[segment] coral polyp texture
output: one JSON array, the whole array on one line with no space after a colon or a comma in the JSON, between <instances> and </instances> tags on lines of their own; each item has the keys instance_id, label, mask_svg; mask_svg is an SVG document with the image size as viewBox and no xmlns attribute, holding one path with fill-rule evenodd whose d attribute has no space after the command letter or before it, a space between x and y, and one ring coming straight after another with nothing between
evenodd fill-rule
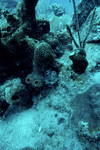
<instances>
[{"instance_id":1,"label":"coral polyp texture","mask_svg":"<svg viewBox=\"0 0 100 150\"><path fill-rule=\"evenodd\" d=\"M53 53L53 51L51 47L48 43L44 42L41 42L41 43L37 45L34 51L34 59L33 59L35 64L36 64L37 67L41 68L41 70L43 69L47 70L45 69L50 68L53 63L55 56Z\"/></svg>"}]
</instances>

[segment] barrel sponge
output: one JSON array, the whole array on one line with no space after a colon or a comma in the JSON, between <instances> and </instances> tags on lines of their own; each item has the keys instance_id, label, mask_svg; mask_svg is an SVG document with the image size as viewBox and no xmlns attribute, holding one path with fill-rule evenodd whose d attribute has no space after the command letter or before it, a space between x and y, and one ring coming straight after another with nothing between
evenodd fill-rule
<instances>
[{"instance_id":1,"label":"barrel sponge","mask_svg":"<svg viewBox=\"0 0 100 150\"><path fill-rule=\"evenodd\" d=\"M16 104L22 105L26 104L29 100L30 99L30 95L28 91L25 86L25 85L22 84L20 79L18 78L19 79L15 79L11 80L9 83L8 82L6 86L5 84L5 101L9 104L14 105L12 104L18 105Z\"/></svg>"},{"instance_id":2,"label":"barrel sponge","mask_svg":"<svg viewBox=\"0 0 100 150\"><path fill-rule=\"evenodd\" d=\"M53 53L53 51L51 47L48 43L44 42L40 42L42 43L39 43L36 47L34 51L34 60L33 60L36 66L37 66L41 69L46 69L51 66L54 60L55 56Z\"/></svg>"}]
</instances>

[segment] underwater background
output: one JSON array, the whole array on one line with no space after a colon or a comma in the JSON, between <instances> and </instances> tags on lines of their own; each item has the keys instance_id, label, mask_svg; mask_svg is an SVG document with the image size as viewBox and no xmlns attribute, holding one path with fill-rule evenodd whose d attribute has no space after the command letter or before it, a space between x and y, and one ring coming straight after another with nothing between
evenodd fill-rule
<instances>
[{"instance_id":1,"label":"underwater background","mask_svg":"<svg viewBox=\"0 0 100 150\"><path fill-rule=\"evenodd\" d=\"M100 0L25 0L0 0L0 150L100 150Z\"/></svg>"}]
</instances>

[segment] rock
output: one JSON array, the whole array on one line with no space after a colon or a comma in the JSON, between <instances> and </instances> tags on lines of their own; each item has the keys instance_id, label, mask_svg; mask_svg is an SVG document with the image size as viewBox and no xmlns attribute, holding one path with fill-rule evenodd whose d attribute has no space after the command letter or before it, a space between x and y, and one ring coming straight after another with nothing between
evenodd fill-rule
<instances>
[{"instance_id":1,"label":"rock","mask_svg":"<svg viewBox=\"0 0 100 150\"><path fill-rule=\"evenodd\" d=\"M93 84L90 88L82 93L77 94L72 100L71 98L70 104L69 104L73 111L72 118L71 117L72 123L76 128L78 127L78 123L81 121L82 122L87 122L88 124L88 131L92 133L95 132L95 133L100 131L100 85L98 82L97 84Z\"/></svg>"},{"instance_id":2,"label":"rock","mask_svg":"<svg viewBox=\"0 0 100 150\"><path fill-rule=\"evenodd\" d=\"M1 92L1 97L4 99L1 101L6 101L8 104L13 105L28 105L26 104L30 103L31 99L30 94L26 87L24 87L26 86L22 84L20 79L18 78L15 79L6 81L0 88Z\"/></svg>"},{"instance_id":3,"label":"rock","mask_svg":"<svg viewBox=\"0 0 100 150\"><path fill-rule=\"evenodd\" d=\"M72 44L72 39L68 32L64 31L58 31L56 35L56 37L59 42L61 49L67 50L66 49L70 51L71 50L73 49Z\"/></svg>"},{"instance_id":4,"label":"rock","mask_svg":"<svg viewBox=\"0 0 100 150\"><path fill-rule=\"evenodd\" d=\"M19 7L20 7L20 10L19 15L23 23L28 22L29 20L30 24L35 18L35 7L38 1L39 0L33 0L35 1L31 0L22 0L22 2Z\"/></svg>"},{"instance_id":5,"label":"rock","mask_svg":"<svg viewBox=\"0 0 100 150\"><path fill-rule=\"evenodd\" d=\"M2 101L0 96L0 117L3 116L3 115L6 111L8 109L9 105L6 101Z\"/></svg>"}]
</instances>

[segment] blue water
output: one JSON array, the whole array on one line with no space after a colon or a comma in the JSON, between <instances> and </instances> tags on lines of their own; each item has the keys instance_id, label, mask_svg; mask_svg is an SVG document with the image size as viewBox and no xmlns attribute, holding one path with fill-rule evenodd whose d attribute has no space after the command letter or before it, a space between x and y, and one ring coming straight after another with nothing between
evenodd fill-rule
<instances>
[{"instance_id":1,"label":"blue water","mask_svg":"<svg viewBox=\"0 0 100 150\"><path fill-rule=\"evenodd\" d=\"M73 9L72 7L73 7L73 5L72 2L70 2L70 0L48 0L46 1L44 0L44 3L46 3L47 5L47 7L50 6L51 4L58 3L58 4L61 4L62 6L67 7L67 9ZM16 4L22 0L0 0L0 2L5 3L11 7L16 7ZM79 0L74 1L76 2L77 5L77 2L79 2ZM38 2L43 1L43 0L40 0ZM70 5L70 8L69 8ZM68 7L67 7L68 6Z\"/></svg>"}]
</instances>

